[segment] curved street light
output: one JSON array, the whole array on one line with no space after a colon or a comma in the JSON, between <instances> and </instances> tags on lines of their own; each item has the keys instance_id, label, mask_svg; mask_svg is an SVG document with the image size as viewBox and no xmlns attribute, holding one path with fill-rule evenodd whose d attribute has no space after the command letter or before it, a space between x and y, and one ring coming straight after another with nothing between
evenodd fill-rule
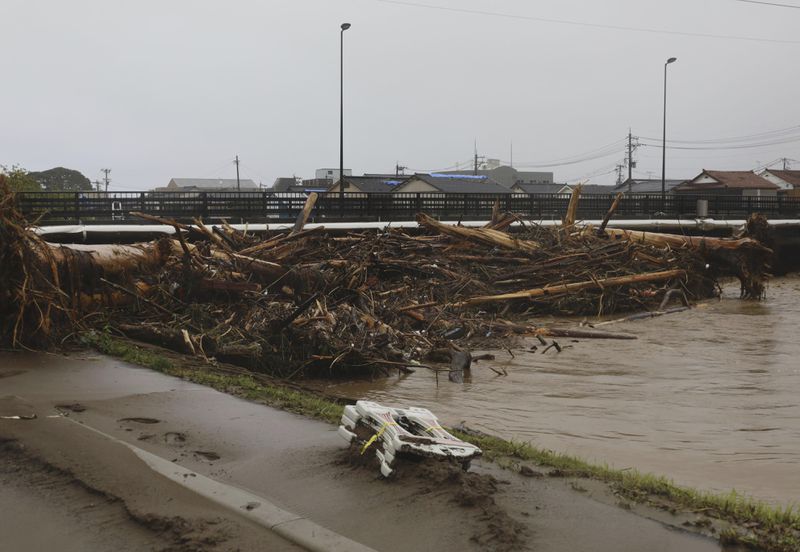
<instances>
[{"instance_id":1,"label":"curved street light","mask_svg":"<svg viewBox=\"0 0 800 552\"><path fill-rule=\"evenodd\" d=\"M668 65L677 61L677 57L669 57L664 65L664 90L663 113L663 125L662 148L662 166L661 189L661 213L665 212L666 197L665 182L665 172L666 130L666 111L667 89L667 67Z\"/></svg>"}]
</instances>

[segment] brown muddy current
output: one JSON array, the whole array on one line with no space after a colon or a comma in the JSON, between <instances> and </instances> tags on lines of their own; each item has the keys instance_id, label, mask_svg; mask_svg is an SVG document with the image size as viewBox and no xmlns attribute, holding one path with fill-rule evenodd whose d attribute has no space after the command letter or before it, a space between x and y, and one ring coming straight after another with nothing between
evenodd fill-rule
<instances>
[{"instance_id":1,"label":"brown muddy current","mask_svg":"<svg viewBox=\"0 0 800 552\"><path fill-rule=\"evenodd\" d=\"M457 385L440 376L438 389L432 372L420 369L414 375L371 382L336 384L329 389L342 396L365 398L395 405L428 406L448 425L463 421L470 427L619 468L633 468L670 477L678 483L719 492L736 491L777 504L792 504L800 497L800 307L800 276L774 279L763 302L738 300L738 285L725 286L722 299L702 304L691 310L656 318L605 325L602 329L636 334L636 341L558 339L564 351L527 351L535 341L509 352L494 352L496 360L474 363L470 382ZM507 368L508 376L497 376L487 365Z\"/></svg>"}]
</instances>

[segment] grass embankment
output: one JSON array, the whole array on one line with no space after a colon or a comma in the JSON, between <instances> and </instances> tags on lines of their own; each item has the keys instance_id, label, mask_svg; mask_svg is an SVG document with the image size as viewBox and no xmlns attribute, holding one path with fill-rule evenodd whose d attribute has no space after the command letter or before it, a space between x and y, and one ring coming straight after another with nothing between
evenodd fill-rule
<instances>
[{"instance_id":1,"label":"grass embankment","mask_svg":"<svg viewBox=\"0 0 800 552\"><path fill-rule=\"evenodd\" d=\"M138 346L126 340L119 339L106 333L90 332L82 335L81 340L86 344L107 355L189 381L208 386L220 391L289 411L318 419L331 423L339 423L343 412L343 406L334 401L276 384L272 385L260 381L252 375L242 374L231 374L216 370L210 365L201 369L187 367L168 357L177 355L164 356L150 349Z\"/></svg>"},{"instance_id":2,"label":"grass embankment","mask_svg":"<svg viewBox=\"0 0 800 552\"><path fill-rule=\"evenodd\" d=\"M621 497L672 511L692 512L732 524L719 536L722 542L745 544L769 552L792 552L800 550L800 512L791 507L782 509L757 501L733 491L728 494L714 494L676 485L669 479L628 469L620 470L604 465L591 464L579 458L538 448L530 444L504 440L493 436L466 434L452 429L454 435L479 445L488 459L511 459L553 469L549 475L565 477L589 478L605 482ZM339 423L344 406L330 399L282 386L278 383L266 383L251 375L219 373L210 365L206 369L188 368L165 356L104 333L91 332L83 336L84 343L108 355L173 376L275 407L332 423Z\"/></svg>"}]
</instances>

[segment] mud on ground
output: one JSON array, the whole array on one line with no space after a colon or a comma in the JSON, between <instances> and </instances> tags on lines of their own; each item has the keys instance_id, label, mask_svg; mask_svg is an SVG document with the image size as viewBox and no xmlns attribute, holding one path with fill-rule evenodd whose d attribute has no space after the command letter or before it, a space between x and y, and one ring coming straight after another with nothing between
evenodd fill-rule
<instances>
[{"instance_id":1,"label":"mud on ground","mask_svg":"<svg viewBox=\"0 0 800 552\"><path fill-rule=\"evenodd\" d=\"M501 491L501 485L509 482L499 480L493 476L464 470L459 463L411 456L400 456L390 478L380 478L385 485L411 485L416 489L415 494L420 497L434 495L447 498L454 508L462 508L465 517L474 518L472 526L474 532L469 538L484 550L490 552L508 552L521 549L529 534L524 524L512 518L506 510L495 502L495 495ZM341 453L334 463L340 465L346 465L359 470L369 470L373 473L379 473L379 463L372 449L367 450L362 454L362 445L355 443Z\"/></svg>"},{"instance_id":2,"label":"mud on ground","mask_svg":"<svg viewBox=\"0 0 800 552\"><path fill-rule=\"evenodd\" d=\"M120 552L146 550L162 552L195 552L199 550L235 550L239 547L229 542L235 534L235 528L221 518L197 519L183 517L179 515L165 516L130 508L121 498L92 486L72 473L47 462L29 452L18 441L0 439L0 485L4 490L4 499L0 499L8 525L0 539L0 548L7 550L30 550L36 548L36 541L40 539L43 547L61 552L73 551L77 552L100 551L112 549ZM27 510L36 511L37 515L22 522L21 517ZM45 535L39 534L44 525Z\"/></svg>"}]
</instances>

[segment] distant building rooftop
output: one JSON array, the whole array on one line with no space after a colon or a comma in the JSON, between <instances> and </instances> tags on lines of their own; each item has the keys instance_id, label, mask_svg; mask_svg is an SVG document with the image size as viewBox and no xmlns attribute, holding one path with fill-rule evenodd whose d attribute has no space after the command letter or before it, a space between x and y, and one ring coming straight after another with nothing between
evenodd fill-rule
<instances>
[{"instance_id":1,"label":"distant building rooftop","mask_svg":"<svg viewBox=\"0 0 800 552\"><path fill-rule=\"evenodd\" d=\"M613 193L619 192L648 194L653 193L661 193L661 179L628 179L613 188ZM681 184L684 180L669 179L665 181L665 191L669 192L675 187Z\"/></svg>"},{"instance_id":2,"label":"distant building rooftop","mask_svg":"<svg viewBox=\"0 0 800 552\"><path fill-rule=\"evenodd\" d=\"M426 174L418 174L414 175L396 189L397 192L403 192L403 189L416 180L422 181L438 191L445 193L476 193L499 194L510 194L511 190L499 184L490 178L482 175L454 174L444 174L440 173Z\"/></svg>"},{"instance_id":3,"label":"distant building rooftop","mask_svg":"<svg viewBox=\"0 0 800 552\"><path fill-rule=\"evenodd\" d=\"M173 178L169 182L165 189L172 191L211 191L218 190L237 191L237 179L207 178ZM240 179L238 188L242 190L253 190L258 189L258 186L252 179Z\"/></svg>"},{"instance_id":4,"label":"distant building rooftop","mask_svg":"<svg viewBox=\"0 0 800 552\"><path fill-rule=\"evenodd\" d=\"M512 190L528 194L550 194L563 193L563 189L567 187L567 184L551 183L518 183L513 186Z\"/></svg>"},{"instance_id":5,"label":"distant building rooftop","mask_svg":"<svg viewBox=\"0 0 800 552\"><path fill-rule=\"evenodd\" d=\"M365 193L390 193L398 186L407 180L412 177L408 175L375 175L353 176L344 175L344 180L355 188L353 191ZM331 187L331 189L335 187L338 191L338 182ZM349 191L346 187L344 191Z\"/></svg>"},{"instance_id":6,"label":"distant building rooftop","mask_svg":"<svg viewBox=\"0 0 800 552\"><path fill-rule=\"evenodd\" d=\"M676 191L699 191L721 189L747 189L778 190L779 186L757 175L751 171L724 171L704 170L693 179L682 184L676 188Z\"/></svg>"},{"instance_id":7,"label":"distant building rooftop","mask_svg":"<svg viewBox=\"0 0 800 552\"><path fill-rule=\"evenodd\" d=\"M770 169L766 172L776 176L787 183L792 185L795 188L800 188L800 170L778 170Z\"/></svg>"},{"instance_id":8,"label":"distant building rooftop","mask_svg":"<svg viewBox=\"0 0 800 552\"><path fill-rule=\"evenodd\" d=\"M614 194L614 186L608 185L584 184L581 189L581 195L591 195ZM570 189L571 188L575 189L576 185L570 185Z\"/></svg>"}]
</instances>

